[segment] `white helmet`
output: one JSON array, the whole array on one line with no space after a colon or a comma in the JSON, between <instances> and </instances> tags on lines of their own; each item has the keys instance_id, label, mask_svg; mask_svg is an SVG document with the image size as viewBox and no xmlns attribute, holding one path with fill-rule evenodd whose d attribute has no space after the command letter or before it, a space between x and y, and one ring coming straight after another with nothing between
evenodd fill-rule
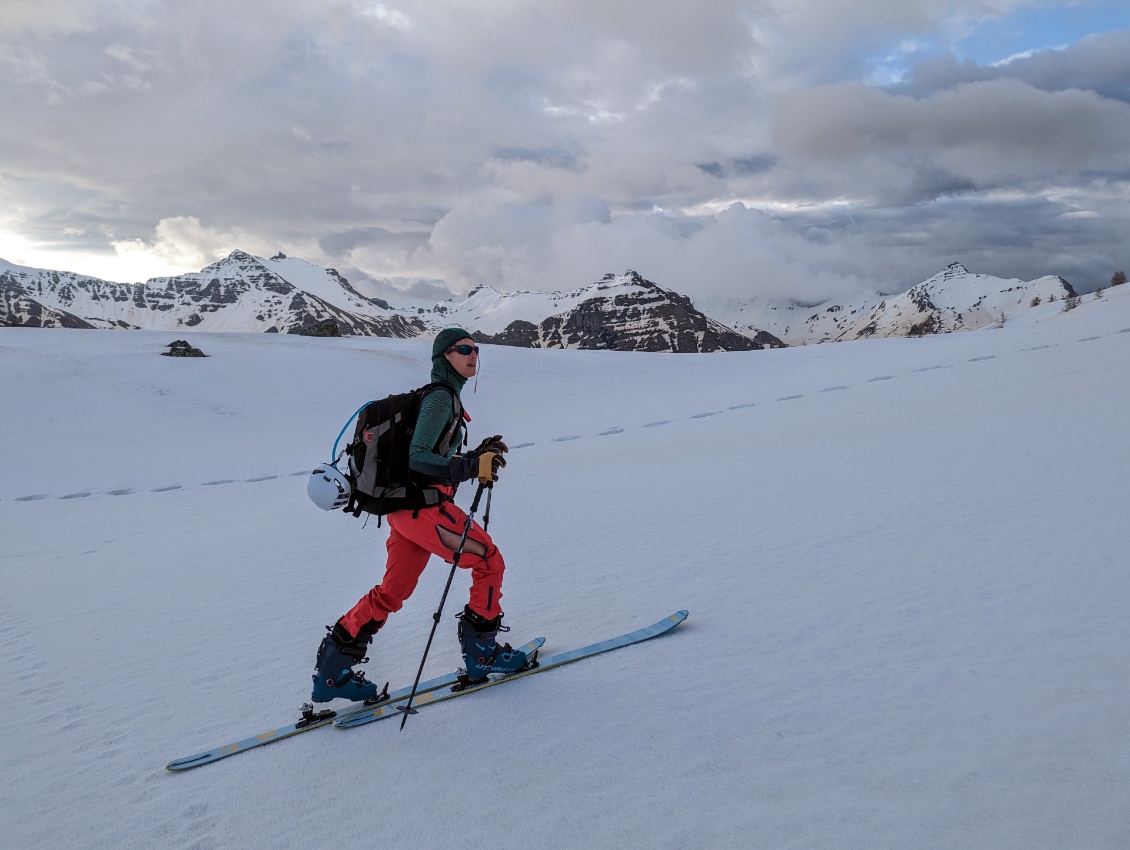
<instances>
[{"instance_id":1,"label":"white helmet","mask_svg":"<svg viewBox=\"0 0 1130 850\"><path fill-rule=\"evenodd\" d=\"M331 464L322 464L315 469L308 480L307 489L308 496L315 505L325 511L339 509L345 506L349 500L351 493L351 487L345 476L335 467Z\"/></svg>"}]
</instances>

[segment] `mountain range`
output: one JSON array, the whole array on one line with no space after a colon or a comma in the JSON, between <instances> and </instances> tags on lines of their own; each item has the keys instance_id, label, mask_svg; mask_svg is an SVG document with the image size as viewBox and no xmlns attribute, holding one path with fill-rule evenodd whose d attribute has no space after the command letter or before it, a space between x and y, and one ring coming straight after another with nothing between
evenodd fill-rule
<instances>
[{"instance_id":1,"label":"mountain range","mask_svg":"<svg viewBox=\"0 0 1130 850\"><path fill-rule=\"evenodd\" d=\"M1071 284L1058 275L1047 275L1028 282L972 273L956 261L939 273L899 294L891 296L863 295L851 301L834 300L814 305L789 304L783 305L757 302L719 303L706 308L722 322L742 333L769 332L790 345L884 337L904 337L978 329L997 323L1037 303L1066 298L1077 294Z\"/></svg>"},{"instance_id":2,"label":"mountain range","mask_svg":"<svg viewBox=\"0 0 1130 850\"><path fill-rule=\"evenodd\" d=\"M72 273L19 267L0 261L0 321L13 325L49 327L264 332L298 332L331 318L344 334L410 338L428 332L424 323L391 308L386 302L365 298L333 269L326 269L280 254L268 260L235 250L226 258L195 273L155 278L140 284L115 283Z\"/></svg>"},{"instance_id":3,"label":"mountain range","mask_svg":"<svg viewBox=\"0 0 1130 850\"><path fill-rule=\"evenodd\" d=\"M196 273L157 278L138 284L115 283L77 274L17 266L0 260L0 325L19 326L363 335L406 338L431 334L444 326L463 325L482 342L525 347L682 352L737 351L873 337L908 336L976 329L1002 320L1039 301L1075 295L1070 283L1054 275L1027 282L971 273L958 262L895 297L864 296L854 301L780 305L751 301L711 303L703 313L687 296L662 287L631 270L570 292L502 292L486 286L429 308L397 308L383 300L364 296L336 271L280 254L267 259L238 250Z\"/></svg>"}]
</instances>

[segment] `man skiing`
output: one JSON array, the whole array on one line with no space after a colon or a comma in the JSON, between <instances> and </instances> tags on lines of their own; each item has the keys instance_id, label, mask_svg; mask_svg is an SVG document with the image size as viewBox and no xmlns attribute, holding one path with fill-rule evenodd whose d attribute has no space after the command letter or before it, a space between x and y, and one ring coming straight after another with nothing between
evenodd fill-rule
<instances>
[{"instance_id":1,"label":"man skiing","mask_svg":"<svg viewBox=\"0 0 1130 850\"><path fill-rule=\"evenodd\" d=\"M452 500L458 483L476 478L485 485L498 480L498 469L507 465L502 455L509 450L499 437L486 438L475 450L458 455L463 440L465 415L456 400L467 380L476 374L479 350L467 330L455 327L440 331L433 344L431 382L445 384L451 389L435 388L422 398L409 452L409 467L417 483L438 490L440 503L415 510L402 510L388 514L387 566L382 581L334 624L319 646L313 680L312 701L326 702L336 698L363 700L376 698L378 687L352 668L364 661L371 638L411 594L432 554L452 564L468 517ZM499 606L505 562L488 533L475 521L467 534L457 566L472 570L471 598L459 617L458 633L466 668L463 685L482 682L490 672L511 672L527 666L526 654L496 640L503 614Z\"/></svg>"}]
</instances>

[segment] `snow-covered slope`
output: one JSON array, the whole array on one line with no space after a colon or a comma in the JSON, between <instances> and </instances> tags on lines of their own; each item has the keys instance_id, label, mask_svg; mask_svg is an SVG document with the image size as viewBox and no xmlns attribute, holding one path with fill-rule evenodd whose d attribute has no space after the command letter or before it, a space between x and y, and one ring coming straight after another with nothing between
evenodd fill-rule
<instances>
[{"instance_id":1,"label":"snow-covered slope","mask_svg":"<svg viewBox=\"0 0 1130 850\"><path fill-rule=\"evenodd\" d=\"M610 636L685 607L691 619L665 638L423 710L400 732L394 723L309 733L179 776L162 770L167 761L295 718L324 628L381 577L387 528L314 509L304 494L306 476L360 401L423 383L430 359L428 340L182 332L208 359L158 357L171 333L0 329L0 575L0 672L11 717L4 734L0 814L5 846L24 848L454 847L477 842L506 850L622 847L1115 850L1130 840L1130 739L1125 730L1130 691L1129 455L1123 425L1130 415L1130 285L1066 312L1044 303L989 331L696 357L484 347L478 394L466 390L473 439L499 432L512 447L492 500L490 530L508 561L503 602L512 641L543 633L550 653ZM449 570L436 561L370 650L369 674L402 686L413 679ZM449 671L459 663L453 616L465 599L469 577L459 570L424 675Z\"/></svg>"},{"instance_id":2,"label":"snow-covered slope","mask_svg":"<svg viewBox=\"0 0 1130 850\"><path fill-rule=\"evenodd\" d=\"M392 310L387 303L379 300L366 298L335 270L321 267L301 259L279 253L270 259L254 258L255 262L297 288L342 310L365 315L382 315Z\"/></svg>"},{"instance_id":3,"label":"snow-covered slope","mask_svg":"<svg viewBox=\"0 0 1130 850\"><path fill-rule=\"evenodd\" d=\"M985 327L1028 309L1036 298L1043 302L1076 294L1070 284L1061 277L1050 275L1027 282L971 273L959 263L953 263L940 273L896 296L884 297L863 295L848 302L831 301L818 305L775 305L750 302L712 304L707 310L738 330L765 329L791 344L944 333Z\"/></svg>"}]
</instances>

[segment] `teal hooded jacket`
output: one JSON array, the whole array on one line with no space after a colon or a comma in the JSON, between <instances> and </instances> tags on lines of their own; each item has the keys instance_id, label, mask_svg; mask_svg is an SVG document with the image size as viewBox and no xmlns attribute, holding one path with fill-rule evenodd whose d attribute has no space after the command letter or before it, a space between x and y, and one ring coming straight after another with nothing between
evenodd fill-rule
<instances>
[{"instance_id":1,"label":"teal hooded jacket","mask_svg":"<svg viewBox=\"0 0 1130 850\"><path fill-rule=\"evenodd\" d=\"M418 417L409 452L409 468L436 483L457 484L453 478L450 461L459 451L464 442L465 429L462 419L455 424L455 430L444 454L438 454L434 449L451 426L453 419L457 414L450 393L442 389L437 389L427 394L421 402ZM437 335L433 348L431 382L448 384L458 395L468 380L456 372L444 355L448 347L461 339L471 338L471 334L461 328L449 328Z\"/></svg>"}]
</instances>

